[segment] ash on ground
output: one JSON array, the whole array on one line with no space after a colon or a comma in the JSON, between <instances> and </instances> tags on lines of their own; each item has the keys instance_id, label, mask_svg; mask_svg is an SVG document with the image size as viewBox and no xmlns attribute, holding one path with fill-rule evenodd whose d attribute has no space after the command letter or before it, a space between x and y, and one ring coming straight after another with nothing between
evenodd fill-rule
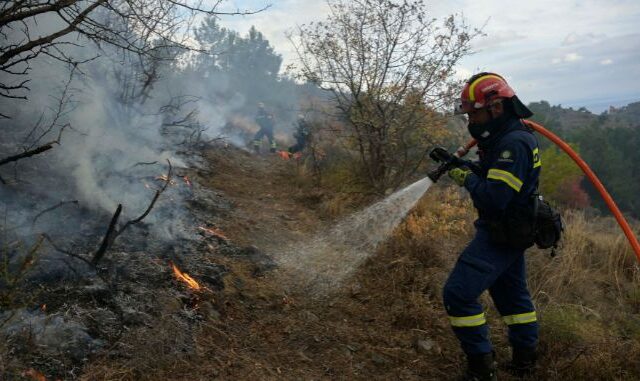
<instances>
[{"instance_id":1,"label":"ash on ground","mask_svg":"<svg viewBox=\"0 0 640 381\"><path fill-rule=\"evenodd\" d=\"M208 319L224 319L224 307L217 304L217 294L224 289L224 278L229 269L219 263L221 258L241 259L254 266L254 275L259 276L275 267L272 259L253 247L238 247L215 228L234 206L221 194L200 186L189 177L206 168L177 168L177 176L150 213L155 217L149 221L170 221L157 224L144 221L134 225L119 236L97 265L91 265L92 256L103 240L110 218L81 207L61 207L37 220L57 218L59 229L47 230L57 249L35 232L29 237L17 235L15 230L3 233L0 285L0 379L23 379L26 370L36 370L48 379L76 379L82 374L82 369L92 356L106 356L110 358L126 358L135 355L118 340L126 333L135 330L142 333L153 330L155 324L170 315L179 332L171 349L179 353L187 353L194 348L194 337L190 334L199 323ZM200 288L195 289L180 279L176 272L195 280ZM75 234L69 234L71 227L75 228Z\"/></svg>"}]
</instances>

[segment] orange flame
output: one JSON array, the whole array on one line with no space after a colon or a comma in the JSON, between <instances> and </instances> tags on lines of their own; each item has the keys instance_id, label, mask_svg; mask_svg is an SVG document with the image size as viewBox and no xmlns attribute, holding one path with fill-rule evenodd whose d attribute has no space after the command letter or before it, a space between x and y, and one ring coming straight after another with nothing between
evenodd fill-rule
<instances>
[{"instance_id":1,"label":"orange flame","mask_svg":"<svg viewBox=\"0 0 640 381\"><path fill-rule=\"evenodd\" d=\"M169 263L172 268L175 277L179 280L186 284L190 289L197 291L201 290L202 287L200 285L197 281L187 274L182 272L173 262L169 261Z\"/></svg>"},{"instance_id":2,"label":"orange flame","mask_svg":"<svg viewBox=\"0 0 640 381\"><path fill-rule=\"evenodd\" d=\"M277 152L277 153L280 157L283 160L288 161L290 159L290 155L289 152L282 150L280 151Z\"/></svg>"},{"instance_id":3,"label":"orange flame","mask_svg":"<svg viewBox=\"0 0 640 381\"><path fill-rule=\"evenodd\" d=\"M22 372L21 376L24 377L30 377L32 380L37 381L47 381L47 380L44 374L32 368L31 368L26 371Z\"/></svg>"},{"instance_id":4,"label":"orange flame","mask_svg":"<svg viewBox=\"0 0 640 381\"><path fill-rule=\"evenodd\" d=\"M197 228L216 237L227 241L230 240L226 236L221 230L214 228L209 228L200 226L200 227Z\"/></svg>"}]
</instances>

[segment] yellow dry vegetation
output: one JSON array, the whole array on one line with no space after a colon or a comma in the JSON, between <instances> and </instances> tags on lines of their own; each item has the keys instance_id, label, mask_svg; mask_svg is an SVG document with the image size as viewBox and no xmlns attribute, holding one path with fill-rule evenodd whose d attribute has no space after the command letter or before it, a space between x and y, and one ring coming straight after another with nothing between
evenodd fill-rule
<instances>
[{"instance_id":1,"label":"yellow dry vegetation","mask_svg":"<svg viewBox=\"0 0 640 381\"><path fill-rule=\"evenodd\" d=\"M100 358L85 369L85 379L124 379L343 380L451 380L460 374L464 357L450 328L441 300L442 286L459 253L472 237L475 212L466 192L443 182L432 187L395 230L390 238L345 281L328 294L318 293L311 283L298 283L295 275L279 269L258 278L253 276L252 266L234 259L214 256L211 260L229 269L225 289L217 293L212 311L188 332L172 317L180 311L180 302L171 303L170 295L156 295L167 309L151 327L125 333L118 344L130 348L131 358ZM594 217L578 211L565 211L567 233L556 257L550 257L547 252L531 248L527 253L530 287L539 313L541 328L540 367L531 380L640 380L640 267L612 218ZM308 214L317 213L329 221L335 221L329 214L342 215L364 201L326 189L294 198L283 194ZM511 357L506 329L487 296L483 296L498 358L501 362ZM186 334L192 343L183 355L176 357L174 349ZM501 368L498 375L501 380L515 380ZM270 236L284 233L271 225ZM314 231L314 226L305 226L305 230Z\"/></svg>"}]
</instances>

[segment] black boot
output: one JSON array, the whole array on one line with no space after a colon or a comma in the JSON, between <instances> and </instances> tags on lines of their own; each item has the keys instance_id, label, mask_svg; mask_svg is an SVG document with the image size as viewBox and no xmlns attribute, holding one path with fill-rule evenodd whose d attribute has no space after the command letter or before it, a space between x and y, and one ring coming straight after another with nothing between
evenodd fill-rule
<instances>
[{"instance_id":1,"label":"black boot","mask_svg":"<svg viewBox=\"0 0 640 381\"><path fill-rule=\"evenodd\" d=\"M467 355L468 366L465 374L461 379L461 381L497 381L496 366L494 360L494 353L486 353L488 354L476 355Z\"/></svg>"},{"instance_id":2,"label":"black boot","mask_svg":"<svg viewBox=\"0 0 640 381\"><path fill-rule=\"evenodd\" d=\"M507 366L507 370L512 374L516 376L521 377L532 374L535 370L535 368L537 357L536 348L528 348L524 347L522 348L513 348L512 356L512 360Z\"/></svg>"}]
</instances>

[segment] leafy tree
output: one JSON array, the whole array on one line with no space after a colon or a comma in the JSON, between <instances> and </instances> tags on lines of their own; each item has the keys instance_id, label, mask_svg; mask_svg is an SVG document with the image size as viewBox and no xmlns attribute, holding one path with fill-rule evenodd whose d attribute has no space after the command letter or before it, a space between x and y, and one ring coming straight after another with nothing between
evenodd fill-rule
<instances>
[{"instance_id":1,"label":"leafy tree","mask_svg":"<svg viewBox=\"0 0 640 381\"><path fill-rule=\"evenodd\" d=\"M584 176L581 170L567 154L555 147L550 147L542 151L541 158L543 169L541 173L540 186L541 193L547 198L559 203L576 208L583 208L589 205L590 199L586 192L580 185ZM577 151L576 146L571 147Z\"/></svg>"},{"instance_id":2,"label":"leafy tree","mask_svg":"<svg viewBox=\"0 0 640 381\"><path fill-rule=\"evenodd\" d=\"M640 204L637 200L637 196L640 191L640 152L637 148L640 143L640 127L634 117L640 107L640 102L606 112L599 115L594 115L587 111L575 111L557 106L551 106L545 101L529 104L535 114L534 119L538 121L567 141L571 142L580 147L580 154L598 176L621 209L637 217L640 217ZM575 178L562 163L568 159L564 153L558 153L561 157L546 149L543 152L544 167L542 183L543 190L559 199L574 198L585 199L581 193L574 193L570 189L575 188ZM605 211L608 209L598 192L583 176L580 188L585 190L595 206ZM559 162L560 168L556 170L549 168ZM550 147L551 143L543 141L542 147ZM559 180L563 177L567 178L564 185Z\"/></svg>"},{"instance_id":3,"label":"leafy tree","mask_svg":"<svg viewBox=\"0 0 640 381\"><path fill-rule=\"evenodd\" d=\"M283 85L283 81L278 77L283 59L255 27L251 27L247 35L243 37L237 32L220 26L216 17L209 17L204 20L196 31L196 39L201 50L208 52L195 57L190 67L193 74L201 78L206 83L210 83L212 87L221 88L220 83L225 83L219 95L226 98L232 93L241 94L249 105L255 106L256 102L276 98L272 95ZM290 91L293 84L285 84Z\"/></svg>"},{"instance_id":4,"label":"leafy tree","mask_svg":"<svg viewBox=\"0 0 640 381\"><path fill-rule=\"evenodd\" d=\"M636 217L640 216L640 204L637 200L640 188L640 155L637 148L640 143L640 128L626 128L622 127L614 128L603 128L593 125L574 134L576 141L579 141L584 150L584 157L614 198L621 209L631 212ZM595 189L589 185L587 189L594 199L597 206L603 210L607 208Z\"/></svg>"},{"instance_id":5,"label":"leafy tree","mask_svg":"<svg viewBox=\"0 0 640 381\"><path fill-rule=\"evenodd\" d=\"M469 52L471 39L475 35L464 23L453 15L446 18L442 25L428 16L429 12L424 2L420 0L393 1L389 0L330 0L330 13L325 21L301 26L290 38L296 50L300 62L299 73L302 78L330 92L340 117L346 125L345 133L351 149L360 164L360 170L371 188L379 193L396 188L417 170L426 150L426 143L434 143L434 133L441 125L432 121L433 111L448 104L459 84L453 77L455 64Z\"/></svg>"}]
</instances>

